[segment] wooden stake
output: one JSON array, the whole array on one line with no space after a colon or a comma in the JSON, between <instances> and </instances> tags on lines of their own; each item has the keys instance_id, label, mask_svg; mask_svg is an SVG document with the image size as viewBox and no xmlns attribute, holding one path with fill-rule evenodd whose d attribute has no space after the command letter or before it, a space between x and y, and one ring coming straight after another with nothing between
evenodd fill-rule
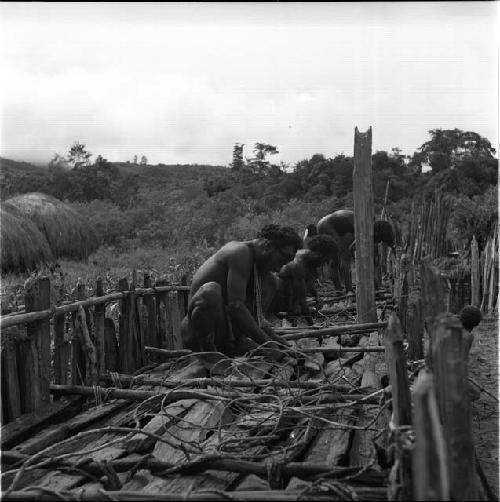
<instances>
[{"instance_id":1,"label":"wooden stake","mask_svg":"<svg viewBox=\"0 0 500 502\"><path fill-rule=\"evenodd\" d=\"M105 361L105 304L97 304L94 309L94 320L95 334L96 348L98 363L98 374L102 375L106 372ZM96 296L104 296L103 282L102 278L98 278L96 286Z\"/></svg>"}]
</instances>

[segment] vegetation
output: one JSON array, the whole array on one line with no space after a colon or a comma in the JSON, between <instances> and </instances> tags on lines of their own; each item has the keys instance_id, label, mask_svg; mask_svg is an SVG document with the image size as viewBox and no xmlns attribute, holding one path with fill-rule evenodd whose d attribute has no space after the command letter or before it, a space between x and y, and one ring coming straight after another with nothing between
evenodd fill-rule
<instances>
[{"instance_id":1,"label":"vegetation","mask_svg":"<svg viewBox=\"0 0 500 502\"><path fill-rule=\"evenodd\" d=\"M42 192L64 201L83 217L91 221L100 248L90 259L91 264L104 270L112 266L112 260L128 266L155 269L158 275L171 273L170 258L181 260L188 271L192 270L217 247L229 239L251 239L262 226L270 222L289 225L302 234L306 225L337 209L353 207L352 184L353 158L344 154L329 158L319 153L290 166L273 164L271 160L278 147L264 143L255 143L252 158L244 158L242 143L234 145L232 162L229 167L197 165L148 165L144 154L139 163L136 155L133 162L113 163L98 155L93 162L84 144L76 142L65 156L56 154L46 169L1 159L0 187L3 199L33 191ZM429 131L430 138L411 156L402 155L399 149L374 152L372 159L375 212L379 216L385 203L385 211L403 230L407 227L412 204L420 204L437 191L444 191L452 201L454 209L448 234L457 250L465 247L475 233L481 247L497 219L496 190L498 171L496 153L487 139L469 131L436 129Z\"/></svg>"}]
</instances>

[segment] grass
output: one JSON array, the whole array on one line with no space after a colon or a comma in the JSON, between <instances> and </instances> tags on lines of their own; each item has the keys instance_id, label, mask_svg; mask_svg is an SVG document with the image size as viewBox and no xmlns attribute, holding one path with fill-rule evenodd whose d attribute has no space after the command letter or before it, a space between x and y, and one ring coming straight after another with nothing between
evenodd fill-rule
<instances>
[{"instance_id":1,"label":"grass","mask_svg":"<svg viewBox=\"0 0 500 502\"><path fill-rule=\"evenodd\" d=\"M119 279L126 278L130 284L135 269L137 277L137 286L141 287L144 283L144 274L149 274L153 281L160 281L173 284L179 284L185 275L189 284L194 273L204 260L216 250L204 245L188 250L177 248L165 249L139 246L137 242L130 241L125 248L101 247L85 261L60 260L57 265L46 266L33 273L16 274L10 273L2 274L0 289L2 314L18 310L24 303L24 291L23 286L26 280L34 275L43 276L49 276L51 283L51 305L58 304L62 301L76 299L77 284L85 284L87 289L87 296L92 296L95 290L98 277L103 279L104 292L116 291Z\"/></svg>"}]
</instances>

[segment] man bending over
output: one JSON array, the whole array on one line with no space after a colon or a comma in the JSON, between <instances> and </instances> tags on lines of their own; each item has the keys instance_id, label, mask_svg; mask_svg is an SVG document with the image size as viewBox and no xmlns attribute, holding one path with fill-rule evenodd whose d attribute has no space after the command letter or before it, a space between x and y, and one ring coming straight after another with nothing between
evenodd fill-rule
<instances>
[{"instance_id":1,"label":"man bending over","mask_svg":"<svg viewBox=\"0 0 500 502\"><path fill-rule=\"evenodd\" d=\"M293 259L302 242L297 233L292 228L269 225L261 230L255 239L241 242L233 241L228 243L203 263L193 277L187 314L181 325L181 333L184 346L194 351L221 352L229 356L238 356L264 343L276 359L280 359L282 353L276 351L279 344L286 345L285 340L276 334L269 326L265 325L262 310L262 297L261 278L273 271L279 271L282 266Z\"/></svg>"}]
</instances>

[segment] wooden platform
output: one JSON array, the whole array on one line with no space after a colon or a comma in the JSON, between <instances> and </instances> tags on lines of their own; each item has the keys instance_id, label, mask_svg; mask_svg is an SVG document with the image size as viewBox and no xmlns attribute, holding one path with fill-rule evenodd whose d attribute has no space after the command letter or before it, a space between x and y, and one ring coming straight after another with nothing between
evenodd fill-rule
<instances>
[{"instance_id":1,"label":"wooden platform","mask_svg":"<svg viewBox=\"0 0 500 502\"><path fill-rule=\"evenodd\" d=\"M223 500L229 495L241 500L343 500L383 500L387 498L386 473L378 463L372 440L383 446L387 425L384 390L380 388L361 388L361 380L366 369L360 352L337 352L339 336L307 338L294 341L297 359L289 363L278 363L256 356L220 360L208 355L190 355L177 358L144 370L133 378L111 374L107 377L114 390L102 387L65 389L52 385L53 396L76 392L91 394L83 408L81 397L63 397L49 405L58 412L34 419L28 425L26 415L2 428L2 490L4 500L34 499L99 500L107 497L116 500L142 499L147 500ZM378 362L377 373L384 374L383 353L369 353ZM365 333L360 340L360 345L369 343L369 333ZM333 350L313 352L320 344ZM373 331L370 344L380 336Z\"/></svg>"}]
</instances>

